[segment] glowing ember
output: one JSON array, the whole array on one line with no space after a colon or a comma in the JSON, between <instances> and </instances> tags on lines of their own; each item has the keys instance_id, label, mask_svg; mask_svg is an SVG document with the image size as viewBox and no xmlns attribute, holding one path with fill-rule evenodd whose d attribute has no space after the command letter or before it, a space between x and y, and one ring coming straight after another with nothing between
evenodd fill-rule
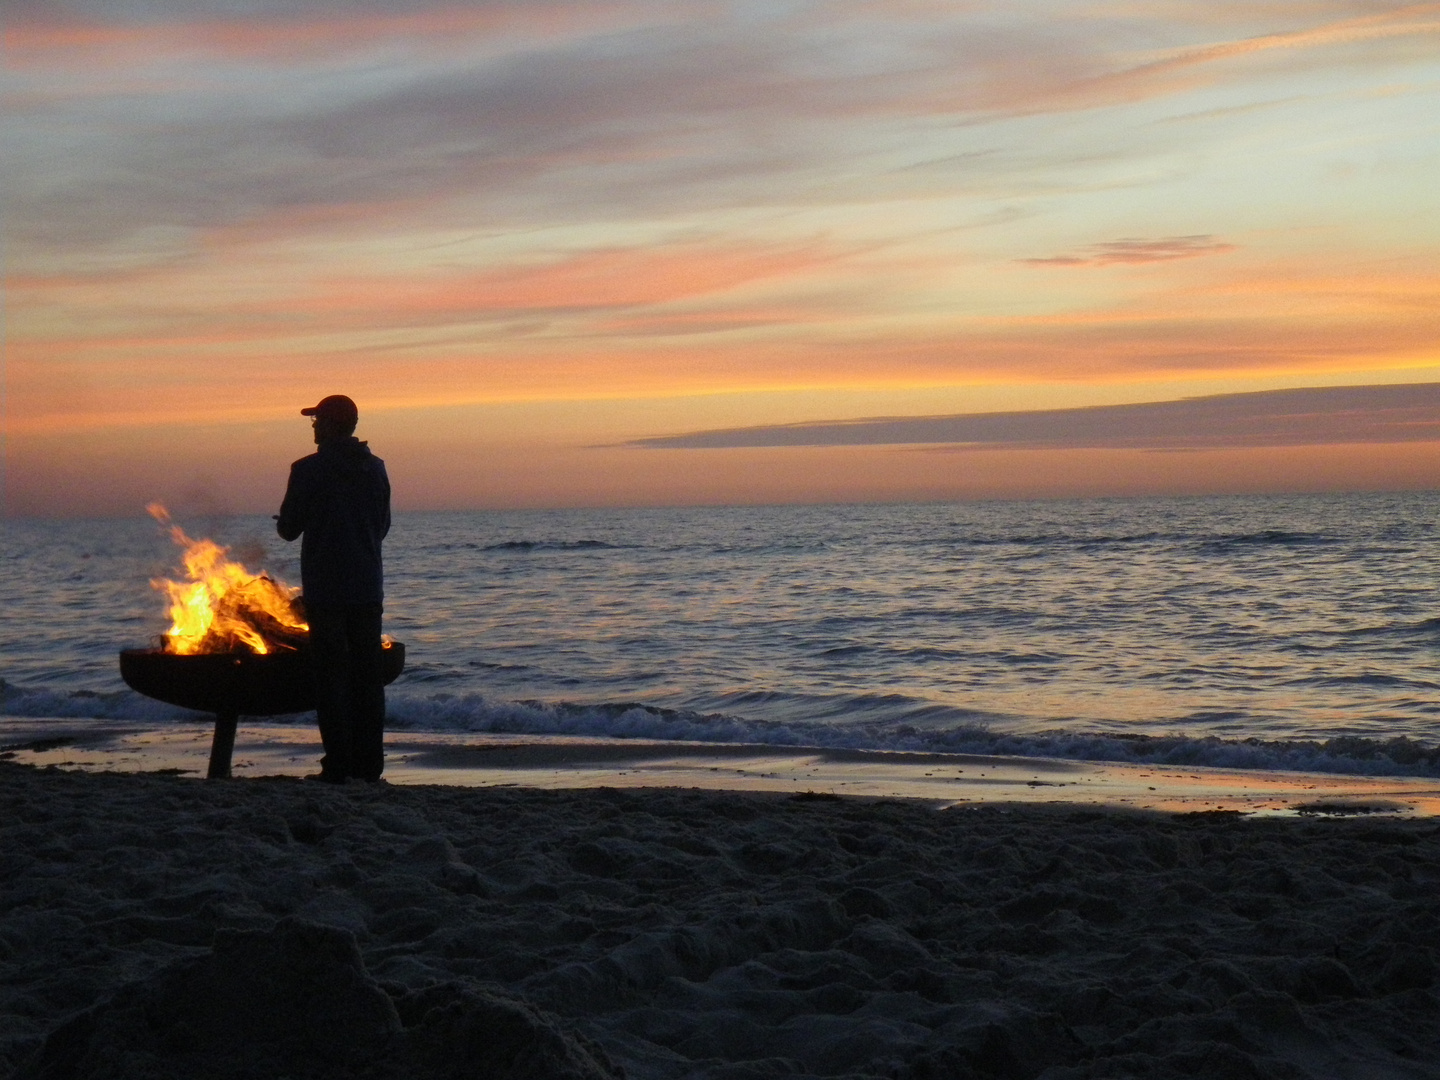
<instances>
[{"instance_id":1,"label":"glowing ember","mask_svg":"<svg viewBox=\"0 0 1440 1080\"><path fill-rule=\"evenodd\" d=\"M183 562L189 581L153 579L150 585L168 596L171 626L164 636L164 651L179 654L216 653L242 651L265 655L279 649L295 649L305 643L309 628L295 606L299 591L263 574L253 574L243 565L226 558L229 550L207 539L193 540L171 522L167 509L156 502L146 509L161 523L168 526L172 540L184 549Z\"/></svg>"}]
</instances>

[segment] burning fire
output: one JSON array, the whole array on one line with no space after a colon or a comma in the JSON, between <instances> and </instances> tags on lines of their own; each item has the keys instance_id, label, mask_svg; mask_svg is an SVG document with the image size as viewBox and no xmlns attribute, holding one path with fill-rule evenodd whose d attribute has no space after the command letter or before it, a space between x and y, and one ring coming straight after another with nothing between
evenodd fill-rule
<instances>
[{"instance_id":1,"label":"burning fire","mask_svg":"<svg viewBox=\"0 0 1440 1080\"><path fill-rule=\"evenodd\" d=\"M278 649L294 649L304 644L309 628L297 610L296 601L300 591L262 573L253 575L243 564L227 559L228 549L207 539L191 540L180 527L172 524L168 511L157 502L146 508L162 525L169 526L170 537L184 550L182 558L189 581L152 579L151 586L167 595L172 625L163 637L165 652L180 654L213 653L243 651L264 655Z\"/></svg>"}]
</instances>

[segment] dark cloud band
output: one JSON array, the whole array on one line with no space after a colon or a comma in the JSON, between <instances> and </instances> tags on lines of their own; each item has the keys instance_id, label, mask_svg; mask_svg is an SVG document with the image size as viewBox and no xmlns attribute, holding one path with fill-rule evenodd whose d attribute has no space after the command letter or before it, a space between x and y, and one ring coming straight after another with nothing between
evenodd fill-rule
<instances>
[{"instance_id":1,"label":"dark cloud band","mask_svg":"<svg viewBox=\"0 0 1440 1080\"><path fill-rule=\"evenodd\" d=\"M652 449L707 449L799 446L940 445L971 449L1086 449L1119 448L1166 450L1440 441L1440 383L1309 388L1220 395L1162 402L1067 409L860 420L726 429L636 440L626 445Z\"/></svg>"}]
</instances>

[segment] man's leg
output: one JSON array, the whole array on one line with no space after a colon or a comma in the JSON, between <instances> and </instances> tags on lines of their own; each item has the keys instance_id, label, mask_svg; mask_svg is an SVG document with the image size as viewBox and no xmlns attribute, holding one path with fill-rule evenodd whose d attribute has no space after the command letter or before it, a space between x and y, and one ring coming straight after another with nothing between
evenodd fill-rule
<instances>
[{"instance_id":1,"label":"man's leg","mask_svg":"<svg viewBox=\"0 0 1440 1080\"><path fill-rule=\"evenodd\" d=\"M349 638L344 609L316 605L306 608L309 625L317 719L325 752L321 762L321 777L341 783L353 773L353 735L350 715Z\"/></svg>"},{"instance_id":2,"label":"man's leg","mask_svg":"<svg viewBox=\"0 0 1440 1080\"><path fill-rule=\"evenodd\" d=\"M347 610L347 630L349 638L350 679L349 686L352 741L351 775L370 781L378 780L383 773L384 763L383 738L385 707L381 637L382 605L355 605Z\"/></svg>"}]
</instances>

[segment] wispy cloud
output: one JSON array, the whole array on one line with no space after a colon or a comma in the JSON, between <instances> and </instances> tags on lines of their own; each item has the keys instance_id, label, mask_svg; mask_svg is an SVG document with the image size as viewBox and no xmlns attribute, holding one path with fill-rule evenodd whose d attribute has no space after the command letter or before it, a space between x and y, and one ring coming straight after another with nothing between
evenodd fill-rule
<instances>
[{"instance_id":1,"label":"wispy cloud","mask_svg":"<svg viewBox=\"0 0 1440 1080\"><path fill-rule=\"evenodd\" d=\"M1037 265L1066 266L1101 266L1117 264L1139 264L1170 261L1235 251L1235 245L1218 241L1209 233L1154 239L1126 238L1090 245L1083 254L1030 258L1019 261Z\"/></svg>"},{"instance_id":2,"label":"wispy cloud","mask_svg":"<svg viewBox=\"0 0 1440 1080\"><path fill-rule=\"evenodd\" d=\"M910 327L877 293L905 303L904 278L885 278L856 250L831 242L747 244L715 241L598 249L470 268L455 266L338 277L331 263L312 276L287 276L268 247L251 252L248 263L10 278L9 426L17 432L33 421L56 431L73 422L100 423L106 415L179 415L203 400L210 411L240 417L323 371L362 381L377 403L574 399L787 389L886 390L979 384L1121 384L1132 379L1237 379L1425 365L1440 337L1440 279L1426 273L1310 274L1293 265L1268 276L1227 275L1116 305L1016 317L948 318ZM1018 286L1036 272L1007 264Z\"/></svg>"},{"instance_id":3,"label":"wispy cloud","mask_svg":"<svg viewBox=\"0 0 1440 1080\"><path fill-rule=\"evenodd\" d=\"M454 272L404 278L355 278L331 282L322 294L300 304L312 313L346 311L374 318L423 315L454 316L510 315L519 312L561 312L610 311L664 304L723 293L755 283L804 273L833 260L837 255L820 245L688 246L590 250L537 264L467 273Z\"/></svg>"},{"instance_id":4,"label":"wispy cloud","mask_svg":"<svg viewBox=\"0 0 1440 1080\"><path fill-rule=\"evenodd\" d=\"M575 2L533 5L530 9L511 3L441 6L426 4L408 12L398 3L389 11L316 9L298 5L290 11L228 16L196 11L191 17L153 22L54 16L12 21L4 33L8 62L22 68L94 61L99 55L115 63L173 55L217 56L226 59L286 63L405 43L440 47L483 34L513 33L551 35L611 21L618 5Z\"/></svg>"},{"instance_id":5,"label":"wispy cloud","mask_svg":"<svg viewBox=\"0 0 1440 1080\"><path fill-rule=\"evenodd\" d=\"M1252 35L1195 46L1190 45L1167 49L1161 56L1133 65L1113 69L1076 82L1064 92L1078 106L1114 101L1132 101L1178 91L1218 76L1214 71L1225 62L1275 51L1307 52L1388 39L1429 38L1440 34L1440 3L1423 3L1397 6L1285 31Z\"/></svg>"},{"instance_id":6,"label":"wispy cloud","mask_svg":"<svg viewBox=\"0 0 1440 1080\"><path fill-rule=\"evenodd\" d=\"M758 11L718 0L549 2L237 4L213 0L196 4L21 3L6 16L10 58L26 76L16 93L54 106L28 110L51 134L11 141L10 229L23 241L85 243L157 229L211 229L300 208L475 199L490 213L618 215L642 205L717 209L740 200L776 203L815 196L815 176L856 174L856 141L867 123L887 126L891 142L907 125L1061 111L1173 92L1169 76L1236 55L1432 32L1436 5L1420 5L1273 34L1176 49L1137 66L1134 55L1166 28L1159 14L1104 15L1077 8L1030 19L979 6L901 5L893 11L858 1ZM85 113L74 87L112 65L126 104ZM145 69L172 92L145 94L136 73ZM58 151L66 157L65 183L57 185L50 167ZM1275 20L1287 8L1261 6L1251 20ZM988 168L984 159L969 159L962 172Z\"/></svg>"},{"instance_id":7,"label":"wispy cloud","mask_svg":"<svg viewBox=\"0 0 1440 1080\"><path fill-rule=\"evenodd\" d=\"M122 51L130 58L139 53L191 52L238 58L292 60L398 42L443 42L499 32L546 34L654 15L655 0L375 0L297 0L281 3L258 0L251 2L140 3L37 0L10 0L3 34L9 63L59 63Z\"/></svg>"},{"instance_id":8,"label":"wispy cloud","mask_svg":"<svg viewBox=\"0 0 1440 1080\"><path fill-rule=\"evenodd\" d=\"M886 418L728 429L637 439L627 445L650 449L708 449L801 446L858 446L938 444L967 449L1128 449L1176 450L1440 441L1440 383L1314 388L1220 395L1175 401L1068 409L921 417Z\"/></svg>"}]
</instances>

